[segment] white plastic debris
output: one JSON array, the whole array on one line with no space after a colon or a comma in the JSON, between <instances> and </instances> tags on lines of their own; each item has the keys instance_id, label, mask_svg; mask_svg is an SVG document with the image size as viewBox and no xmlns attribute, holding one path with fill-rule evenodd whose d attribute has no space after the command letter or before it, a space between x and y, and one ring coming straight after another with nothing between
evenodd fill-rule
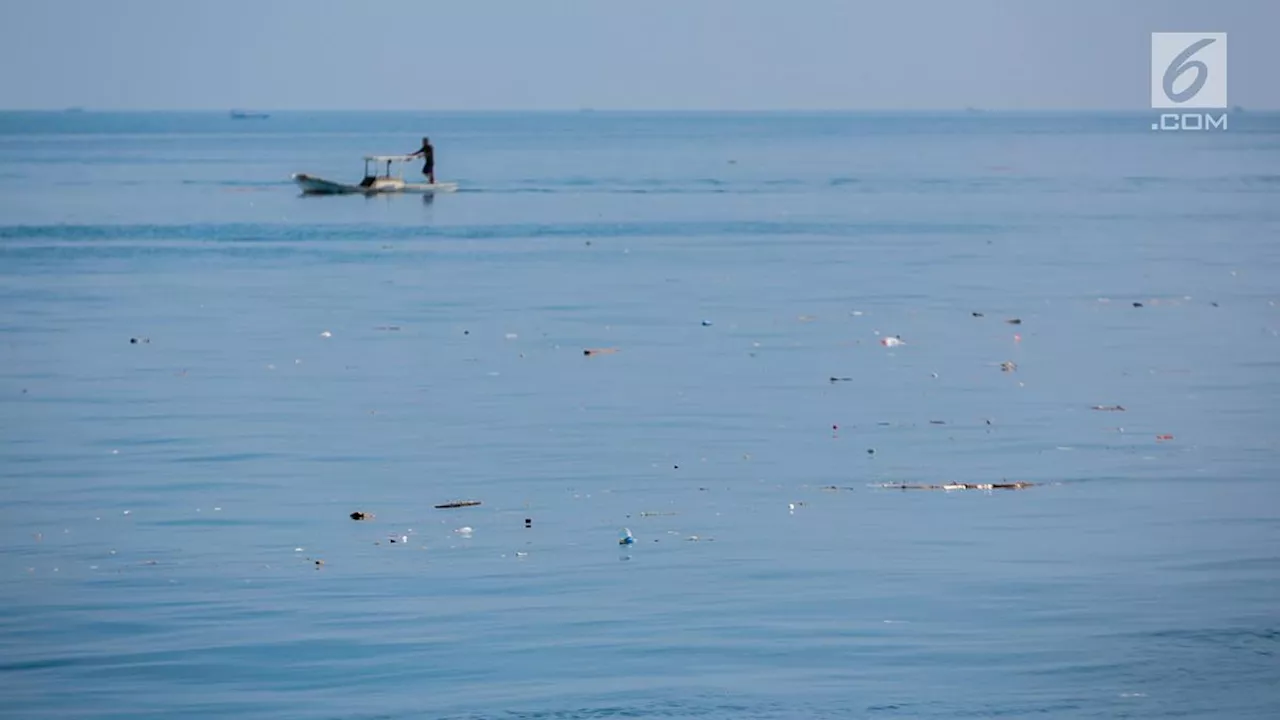
<instances>
[{"instance_id":1,"label":"white plastic debris","mask_svg":"<svg viewBox=\"0 0 1280 720\"><path fill-rule=\"evenodd\" d=\"M903 340L895 336L881 338L880 343L886 347L897 347L905 344Z\"/></svg>"},{"instance_id":2,"label":"white plastic debris","mask_svg":"<svg viewBox=\"0 0 1280 720\"><path fill-rule=\"evenodd\" d=\"M320 337L324 338L328 338L332 337L332 333L330 331L326 330L320 333Z\"/></svg>"},{"instance_id":3,"label":"white plastic debris","mask_svg":"<svg viewBox=\"0 0 1280 720\"><path fill-rule=\"evenodd\" d=\"M458 528L454 531L457 534L464 536L468 536L473 533L473 529L469 526L466 526Z\"/></svg>"}]
</instances>

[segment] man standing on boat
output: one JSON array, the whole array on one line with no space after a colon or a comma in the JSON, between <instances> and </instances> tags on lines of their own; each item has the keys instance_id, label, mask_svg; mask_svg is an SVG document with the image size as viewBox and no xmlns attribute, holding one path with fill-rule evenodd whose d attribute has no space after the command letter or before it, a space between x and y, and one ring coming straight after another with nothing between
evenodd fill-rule
<instances>
[{"instance_id":1,"label":"man standing on boat","mask_svg":"<svg viewBox=\"0 0 1280 720\"><path fill-rule=\"evenodd\" d=\"M411 157L422 156L424 160L424 164L422 172L426 175L430 184L435 184L434 169L434 149L427 137L422 137L422 145L420 149L409 155Z\"/></svg>"}]
</instances>

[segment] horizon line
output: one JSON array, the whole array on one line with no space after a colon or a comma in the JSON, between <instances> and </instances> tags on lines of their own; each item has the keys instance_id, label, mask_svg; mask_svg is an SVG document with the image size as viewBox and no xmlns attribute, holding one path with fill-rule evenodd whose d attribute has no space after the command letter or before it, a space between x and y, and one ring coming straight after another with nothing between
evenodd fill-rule
<instances>
[{"instance_id":1,"label":"horizon line","mask_svg":"<svg viewBox=\"0 0 1280 720\"><path fill-rule=\"evenodd\" d=\"M880 114L963 113L973 114L994 113L1078 113L1083 114L1168 112L1168 109L1150 108L1015 108L974 106L923 108L809 108L799 107L777 108L596 108L587 106L572 108L445 108L419 109L389 108L276 108L243 106L220 108L211 107L193 108L98 108L87 106L70 105L58 107L0 108L0 113L55 113L59 114L98 113L179 114L229 114L234 112L295 114L314 113L423 113L459 114L470 113L515 114L707 114L712 113L735 114L804 113ZM1191 109L1197 112L1237 111L1277 112L1280 108L1233 105L1227 108Z\"/></svg>"}]
</instances>

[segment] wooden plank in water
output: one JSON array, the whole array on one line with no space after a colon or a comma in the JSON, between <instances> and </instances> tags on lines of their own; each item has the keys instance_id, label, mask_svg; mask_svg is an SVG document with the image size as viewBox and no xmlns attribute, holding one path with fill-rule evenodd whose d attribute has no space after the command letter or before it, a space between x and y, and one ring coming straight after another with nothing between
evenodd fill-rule
<instances>
[{"instance_id":1,"label":"wooden plank in water","mask_svg":"<svg viewBox=\"0 0 1280 720\"><path fill-rule=\"evenodd\" d=\"M482 504L481 501L475 500L464 500L462 501L456 501L439 504L433 506L437 509L447 509L467 507L478 506Z\"/></svg>"}]
</instances>

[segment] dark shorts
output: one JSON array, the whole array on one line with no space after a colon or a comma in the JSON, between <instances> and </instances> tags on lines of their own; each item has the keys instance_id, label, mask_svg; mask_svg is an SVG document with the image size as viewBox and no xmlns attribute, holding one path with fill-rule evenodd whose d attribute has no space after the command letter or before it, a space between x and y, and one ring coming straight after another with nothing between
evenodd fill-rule
<instances>
[{"instance_id":1,"label":"dark shorts","mask_svg":"<svg viewBox=\"0 0 1280 720\"><path fill-rule=\"evenodd\" d=\"M423 170L422 169L423 174L429 174L433 172L434 168L434 163L428 163L424 165Z\"/></svg>"}]
</instances>

